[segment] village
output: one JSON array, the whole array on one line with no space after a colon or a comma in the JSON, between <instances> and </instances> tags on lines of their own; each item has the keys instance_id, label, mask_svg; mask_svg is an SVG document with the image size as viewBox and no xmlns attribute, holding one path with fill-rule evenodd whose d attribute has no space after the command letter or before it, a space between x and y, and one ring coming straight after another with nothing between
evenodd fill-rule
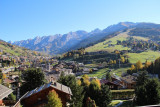
<instances>
[{"instance_id":1,"label":"village","mask_svg":"<svg viewBox=\"0 0 160 107\"><path fill-rule=\"evenodd\" d=\"M8 106L19 107L22 102L26 107L30 105L34 105L36 104L37 106L45 104L46 98L45 94L49 93L50 90L55 90L61 99L62 101L63 106L67 105L68 103L68 98L70 99L73 94L70 88L62 84L57 82L63 73L64 76L71 75L75 76L77 81L81 81L81 79L87 76L88 79L88 82L92 82L94 80L99 81L100 84L107 85L111 91L112 93L112 100L126 100L133 99L134 97L134 91L136 84L136 80L139 75L138 73L134 73L130 74L124 73L120 76L117 76L114 72L112 76L111 74L110 76L110 72L112 72L112 69L108 69L105 74L106 74L103 78L91 77L90 77L86 75L96 72L101 69L108 68L109 66L105 63L100 64L96 67L91 66L87 66L83 63L81 63L74 61L70 61L58 60L60 59L56 57L50 58L52 57L38 56L33 56L32 58L28 57L28 58L23 56L17 57L19 56L10 56L9 54L5 54L0 56L0 68L2 77L1 78L1 96L0 94L1 101L0 105L2 106L4 105ZM30 68L40 68L42 71L44 75L46 82L47 83L33 90L31 90L23 95L20 94L20 89L21 85L26 82L22 78L23 78L23 72ZM13 99L9 98L5 98L11 94L16 98ZM150 74L150 77L157 77L158 79L158 75L154 75ZM67 99L63 99L64 97L65 95ZM104 54L104 51L100 53ZM21 79L21 83L20 84L20 78ZM94 53L89 53L92 54Z\"/></svg>"},{"instance_id":2,"label":"village","mask_svg":"<svg viewBox=\"0 0 160 107\"><path fill-rule=\"evenodd\" d=\"M0 83L0 107L156 107L154 106L160 107L160 18L159 20L160 1L156 0L106 0L102 1L86 0L46 0L0 0Z\"/></svg>"}]
</instances>

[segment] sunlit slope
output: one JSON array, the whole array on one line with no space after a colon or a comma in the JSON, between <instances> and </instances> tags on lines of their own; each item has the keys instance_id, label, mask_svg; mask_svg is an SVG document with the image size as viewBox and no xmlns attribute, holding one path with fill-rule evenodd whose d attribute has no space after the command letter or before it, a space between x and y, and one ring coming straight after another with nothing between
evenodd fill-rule
<instances>
[{"instance_id":1,"label":"sunlit slope","mask_svg":"<svg viewBox=\"0 0 160 107\"><path fill-rule=\"evenodd\" d=\"M85 51L88 52L105 51L113 52L115 50L130 50L130 48L126 47L121 46L123 45L117 45L117 40L118 40L122 41L127 39L128 36L129 38L128 32L125 32L121 33L116 36L109 39L107 39L104 41L94 45L87 48L86 49Z\"/></svg>"}]
</instances>

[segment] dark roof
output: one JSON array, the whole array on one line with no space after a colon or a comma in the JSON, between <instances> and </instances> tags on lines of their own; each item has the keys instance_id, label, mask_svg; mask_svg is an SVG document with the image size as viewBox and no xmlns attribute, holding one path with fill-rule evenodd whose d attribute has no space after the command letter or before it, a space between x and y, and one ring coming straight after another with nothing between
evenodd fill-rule
<instances>
[{"instance_id":1,"label":"dark roof","mask_svg":"<svg viewBox=\"0 0 160 107\"><path fill-rule=\"evenodd\" d=\"M122 77L121 80L127 83L135 83L136 81L136 77L135 77L131 75L127 75L129 76Z\"/></svg>"},{"instance_id":2,"label":"dark roof","mask_svg":"<svg viewBox=\"0 0 160 107\"><path fill-rule=\"evenodd\" d=\"M110 85L123 86L120 82L119 80L113 81L109 81L105 79L101 79L100 82L102 84Z\"/></svg>"},{"instance_id":3,"label":"dark roof","mask_svg":"<svg viewBox=\"0 0 160 107\"><path fill-rule=\"evenodd\" d=\"M6 97L14 91L0 84L0 99L2 99Z\"/></svg>"},{"instance_id":4,"label":"dark roof","mask_svg":"<svg viewBox=\"0 0 160 107\"><path fill-rule=\"evenodd\" d=\"M117 84L113 82L109 81L105 79L103 79L101 80L100 81L101 84L113 85L117 85L117 86L121 84Z\"/></svg>"},{"instance_id":5,"label":"dark roof","mask_svg":"<svg viewBox=\"0 0 160 107\"><path fill-rule=\"evenodd\" d=\"M32 90L28 92L27 93L25 96L24 95L22 99L26 98L32 95L41 91L50 87L51 87L64 92L65 93L72 95L71 89L68 87L57 82L50 82L50 83L42 85L43 86L37 87L37 88Z\"/></svg>"}]
</instances>

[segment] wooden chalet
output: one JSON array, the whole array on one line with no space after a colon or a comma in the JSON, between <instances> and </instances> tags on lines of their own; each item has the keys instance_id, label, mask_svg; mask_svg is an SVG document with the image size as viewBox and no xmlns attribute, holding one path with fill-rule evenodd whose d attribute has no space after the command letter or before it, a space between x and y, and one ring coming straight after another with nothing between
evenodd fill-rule
<instances>
[{"instance_id":1,"label":"wooden chalet","mask_svg":"<svg viewBox=\"0 0 160 107\"><path fill-rule=\"evenodd\" d=\"M23 106L24 107L41 107L47 104L48 100L47 96L49 92L53 90L56 91L56 92L61 100L62 102L63 107L66 107L67 103L71 97L72 93L69 87L63 85L57 82L50 82L50 83L42 85L43 86L38 87L35 89L26 93L23 97L22 99L21 97L21 103Z\"/></svg>"},{"instance_id":2,"label":"wooden chalet","mask_svg":"<svg viewBox=\"0 0 160 107\"><path fill-rule=\"evenodd\" d=\"M129 76L122 77L121 79L123 83L121 84L123 84L125 88L130 89L134 89L135 87L136 81L136 77L131 75L127 75Z\"/></svg>"},{"instance_id":3,"label":"wooden chalet","mask_svg":"<svg viewBox=\"0 0 160 107\"><path fill-rule=\"evenodd\" d=\"M113 90L117 90L122 88L123 86L119 83L112 81L114 82L110 81L106 80L107 79L103 79L99 81L101 82L99 83L104 84L109 86L109 89Z\"/></svg>"}]
</instances>

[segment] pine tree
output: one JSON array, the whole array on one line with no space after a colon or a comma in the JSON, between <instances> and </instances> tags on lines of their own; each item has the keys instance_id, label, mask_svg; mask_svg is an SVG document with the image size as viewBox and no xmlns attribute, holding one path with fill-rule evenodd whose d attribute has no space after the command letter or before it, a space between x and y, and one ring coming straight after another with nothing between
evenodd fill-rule
<instances>
[{"instance_id":1,"label":"pine tree","mask_svg":"<svg viewBox=\"0 0 160 107\"><path fill-rule=\"evenodd\" d=\"M107 72L106 75L106 80L111 81L112 81L112 80L111 76L109 72Z\"/></svg>"},{"instance_id":2,"label":"pine tree","mask_svg":"<svg viewBox=\"0 0 160 107\"><path fill-rule=\"evenodd\" d=\"M107 107L110 103L112 99L110 90L108 86L106 85L101 85L101 88L99 98L99 102L97 104L101 107Z\"/></svg>"},{"instance_id":3,"label":"pine tree","mask_svg":"<svg viewBox=\"0 0 160 107\"><path fill-rule=\"evenodd\" d=\"M156 79L148 79L148 77L146 73L144 72L140 74L139 75L137 79L135 91L136 99L135 101L137 105L141 106L146 105L150 105L159 104L160 102L160 84L158 80Z\"/></svg>"},{"instance_id":4,"label":"pine tree","mask_svg":"<svg viewBox=\"0 0 160 107\"><path fill-rule=\"evenodd\" d=\"M30 68L26 70L27 71L22 72L23 78L25 82L21 87L20 90L22 92L20 92L22 95L26 93L26 92L34 89L44 84L45 82L44 74L43 73L40 68Z\"/></svg>"},{"instance_id":5,"label":"pine tree","mask_svg":"<svg viewBox=\"0 0 160 107\"><path fill-rule=\"evenodd\" d=\"M147 105L151 105L158 104L160 103L160 84L158 79L152 79L146 84L145 89L146 87L147 100L146 98L147 102L146 100L147 104Z\"/></svg>"},{"instance_id":6,"label":"pine tree","mask_svg":"<svg viewBox=\"0 0 160 107\"><path fill-rule=\"evenodd\" d=\"M99 97L98 99L99 95L100 89L101 88L99 84L96 80L93 79L90 84L89 87L89 92L88 92L91 99L93 99L96 103L96 105L99 101Z\"/></svg>"},{"instance_id":7,"label":"pine tree","mask_svg":"<svg viewBox=\"0 0 160 107\"><path fill-rule=\"evenodd\" d=\"M77 82L75 76L71 75L67 75L67 76L62 77L64 78L59 78L58 82L62 83L62 84L67 86L70 87L71 90L73 95L72 96L71 101L70 102L71 106L76 107L82 107L84 95L83 91L83 87L77 84Z\"/></svg>"},{"instance_id":8,"label":"pine tree","mask_svg":"<svg viewBox=\"0 0 160 107\"><path fill-rule=\"evenodd\" d=\"M50 91L48 95L48 102L46 106L44 107L62 107L62 103L60 98L58 98L58 94L54 91Z\"/></svg>"}]
</instances>

